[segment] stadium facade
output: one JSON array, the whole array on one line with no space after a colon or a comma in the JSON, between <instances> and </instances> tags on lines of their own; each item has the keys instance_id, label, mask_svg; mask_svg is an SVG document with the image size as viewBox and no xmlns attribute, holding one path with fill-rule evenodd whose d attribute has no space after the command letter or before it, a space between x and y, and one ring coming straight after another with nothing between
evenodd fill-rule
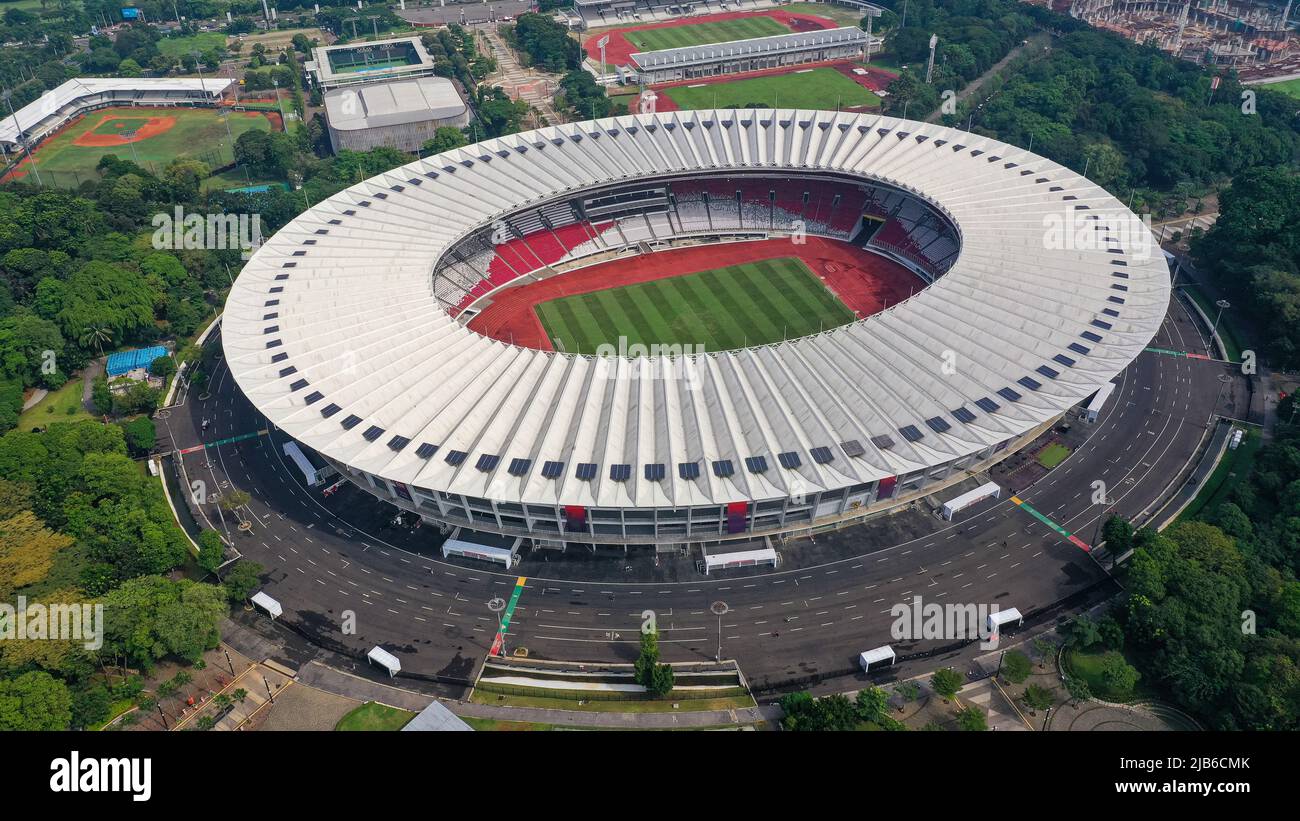
<instances>
[{"instance_id":1,"label":"stadium facade","mask_svg":"<svg viewBox=\"0 0 1300 821\"><path fill-rule=\"evenodd\" d=\"M217 105L235 82L228 78L184 79L162 78L81 78L64 82L11 115L0 120L0 147L7 154L24 147L32 148L70 122L90 111L111 106L147 106L156 107Z\"/></svg>"},{"instance_id":2,"label":"stadium facade","mask_svg":"<svg viewBox=\"0 0 1300 821\"><path fill-rule=\"evenodd\" d=\"M574 6L584 27L592 27L665 21L691 16L702 16L719 13L743 11L756 11L781 6L780 0L690 0L686 3L681 0L575 0Z\"/></svg>"},{"instance_id":3,"label":"stadium facade","mask_svg":"<svg viewBox=\"0 0 1300 821\"><path fill-rule=\"evenodd\" d=\"M667 547L804 534L851 523L974 475L1030 441L1120 373L1143 351L1163 321L1170 295L1169 272L1147 228L1108 192L1067 168L1013 146L959 130L875 115L793 110L720 110L633 115L510 135L423 159L353 186L301 215L260 248L234 285L224 313L222 343L231 372L246 396L279 432L313 448L356 485L431 522L531 540L535 545L604 544ZM853 243L901 262L921 277L913 297L837 329L774 344L687 356L581 356L517 346L470 331L467 319L515 286L613 257L646 254L681 244L798 236L804 232Z\"/></svg>"},{"instance_id":4,"label":"stadium facade","mask_svg":"<svg viewBox=\"0 0 1300 821\"><path fill-rule=\"evenodd\" d=\"M856 27L841 27L808 32L799 32L714 44L681 47L647 52L638 52L630 55L641 83L652 84L795 66L815 62L864 59L868 38L866 32Z\"/></svg>"}]
</instances>

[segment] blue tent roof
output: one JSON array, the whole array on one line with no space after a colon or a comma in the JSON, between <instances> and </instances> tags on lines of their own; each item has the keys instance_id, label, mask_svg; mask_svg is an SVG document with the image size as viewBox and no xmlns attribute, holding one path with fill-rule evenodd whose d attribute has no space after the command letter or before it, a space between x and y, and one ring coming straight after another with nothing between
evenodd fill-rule
<instances>
[{"instance_id":1,"label":"blue tent roof","mask_svg":"<svg viewBox=\"0 0 1300 821\"><path fill-rule=\"evenodd\" d=\"M161 345L147 348L115 353L108 356L106 370L109 377L119 376L135 368L148 368L155 359L168 355L167 349Z\"/></svg>"}]
</instances>

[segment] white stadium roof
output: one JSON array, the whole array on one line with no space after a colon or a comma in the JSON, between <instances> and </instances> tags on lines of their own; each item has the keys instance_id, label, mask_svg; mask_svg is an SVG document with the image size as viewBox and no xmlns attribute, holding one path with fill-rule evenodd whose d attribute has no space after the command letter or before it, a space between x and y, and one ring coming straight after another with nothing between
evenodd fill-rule
<instances>
[{"instance_id":1,"label":"white stadium roof","mask_svg":"<svg viewBox=\"0 0 1300 821\"><path fill-rule=\"evenodd\" d=\"M354 88L337 88L326 92L323 99L330 125L337 130L354 130L435 120L449 120L465 114L466 106L450 80L440 77L423 77L411 79L362 85Z\"/></svg>"},{"instance_id":2,"label":"white stadium roof","mask_svg":"<svg viewBox=\"0 0 1300 821\"><path fill-rule=\"evenodd\" d=\"M503 501L608 507L677 507L780 498L863 483L944 464L1022 435L1090 395L1140 355L1163 321L1170 295L1168 268L1145 227L1132 234L1127 248L1070 249L1071 220L1094 216L1113 230L1134 217L1115 198L1077 173L1016 147L959 130L876 115L794 110L727 110L632 115L506 136L417 161L342 191L281 228L249 261L230 292L221 335L230 370L249 400L277 427L326 456L368 473L421 488ZM880 313L827 332L781 343L685 358L603 359L518 347L480 335L449 316L433 292L434 266L454 242L506 215L596 186L699 172L850 175L910 192L942 208L961 233L961 252L948 272L916 295ZM1049 247L1047 225L1064 221L1067 247ZM764 454L773 468L758 474L744 469L744 458ZM777 467L774 454L802 453L797 468ZM664 479L648 480L640 465L666 464ZM698 478L681 478L677 464L702 462ZM575 478L579 462L599 466L590 481ZM609 465L632 465L625 481L610 479ZM548 460L565 464L558 478L541 475ZM716 459L733 461L729 477L709 468ZM531 460L523 475L509 475L515 459ZM454 465L444 458L452 450L467 455Z\"/></svg>"},{"instance_id":3,"label":"white stadium roof","mask_svg":"<svg viewBox=\"0 0 1300 821\"><path fill-rule=\"evenodd\" d=\"M171 78L79 78L66 81L20 109L13 115L0 119L0 142L17 143L21 129L30 133L37 124L63 107L78 99L108 92L206 92L209 97L219 97L234 81L228 78L187 79Z\"/></svg>"}]
</instances>

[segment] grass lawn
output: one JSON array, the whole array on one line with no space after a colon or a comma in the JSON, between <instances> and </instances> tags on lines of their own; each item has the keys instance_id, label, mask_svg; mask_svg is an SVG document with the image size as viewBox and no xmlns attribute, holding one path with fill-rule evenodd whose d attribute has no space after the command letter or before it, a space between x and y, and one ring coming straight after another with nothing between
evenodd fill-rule
<instances>
[{"instance_id":1,"label":"grass lawn","mask_svg":"<svg viewBox=\"0 0 1300 821\"><path fill-rule=\"evenodd\" d=\"M180 57L186 54L193 54L197 52L200 56L204 53L214 48L223 48L226 44L228 37L222 32L201 32L192 36L176 38L164 38L158 41L156 45L161 53L168 56Z\"/></svg>"},{"instance_id":2,"label":"grass lawn","mask_svg":"<svg viewBox=\"0 0 1300 821\"><path fill-rule=\"evenodd\" d=\"M461 716L461 719L476 731L550 731L556 729L552 724L487 719Z\"/></svg>"},{"instance_id":3,"label":"grass lawn","mask_svg":"<svg viewBox=\"0 0 1300 821\"><path fill-rule=\"evenodd\" d=\"M880 105L880 97L832 68L824 67L785 74L700 85L671 87L662 92L682 109L741 108L753 102L773 107L830 110L848 107Z\"/></svg>"},{"instance_id":4,"label":"grass lawn","mask_svg":"<svg viewBox=\"0 0 1300 821\"><path fill-rule=\"evenodd\" d=\"M1235 329L1235 324L1231 314L1232 308L1223 311L1218 323L1217 332L1224 346L1227 359L1233 362L1240 362L1242 346L1240 339ZM1194 300L1200 309L1205 315L1209 323L1213 324L1219 313L1219 309L1207 295L1194 285L1186 284L1180 287Z\"/></svg>"},{"instance_id":5,"label":"grass lawn","mask_svg":"<svg viewBox=\"0 0 1300 821\"><path fill-rule=\"evenodd\" d=\"M1099 645L1087 650L1070 649L1066 654L1065 663L1067 670L1086 681L1093 695L1104 700L1118 702L1126 702L1141 698L1151 697L1153 694L1140 678L1131 693L1113 692L1106 682L1102 674L1103 663L1110 658L1117 656L1132 664L1120 651L1102 649Z\"/></svg>"},{"instance_id":6,"label":"grass lawn","mask_svg":"<svg viewBox=\"0 0 1300 821\"><path fill-rule=\"evenodd\" d=\"M698 697L693 690L678 696L671 695L662 699L632 698L609 700L586 700L587 693L575 691L553 691L537 688L516 687L502 688L517 691L509 694L488 691L479 686L471 697L471 701L480 704L565 710L587 712L689 712L743 708L755 706L753 698L747 694L738 694L715 697Z\"/></svg>"},{"instance_id":7,"label":"grass lawn","mask_svg":"<svg viewBox=\"0 0 1300 821\"><path fill-rule=\"evenodd\" d=\"M778 258L555 299L534 307L556 349L593 354L602 343L618 346L620 336L626 337L627 344L702 345L710 352L763 344L813 333L850 322L855 317L798 258Z\"/></svg>"},{"instance_id":8,"label":"grass lawn","mask_svg":"<svg viewBox=\"0 0 1300 821\"><path fill-rule=\"evenodd\" d=\"M735 19L625 32L626 39L640 51L652 51L687 46L725 42L791 33L789 28L771 17L759 16Z\"/></svg>"},{"instance_id":9,"label":"grass lawn","mask_svg":"<svg viewBox=\"0 0 1300 821\"><path fill-rule=\"evenodd\" d=\"M1255 457L1263 444L1262 437L1257 429L1247 428L1240 444L1236 450L1226 450L1215 470L1203 484L1195 497L1179 517L1179 521L1198 518L1200 514L1213 511L1216 506L1226 501L1230 493L1239 481L1245 480L1250 474Z\"/></svg>"},{"instance_id":10,"label":"grass lawn","mask_svg":"<svg viewBox=\"0 0 1300 821\"><path fill-rule=\"evenodd\" d=\"M412 712L390 707L374 702L367 702L343 716L335 726L335 731L398 731L416 715Z\"/></svg>"},{"instance_id":11,"label":"grass lawn","mask_svg":"<svg viewBox=\"0 0 1300 821\"><path fill-rule=\"evenodd\" d=\"M80 377L74 377L62 387L49 393L37 404L20 415L17 426L18 430L29 430L34 427L42 427L54 422L73 421L92 418L91 414L85 411L81 406L82 388L82 381ZM69 409L73 409L73 413L68 413Z\"/></svg>"},{"instance_id":12,"label":"grass lawn","mask_svg":"<svg viewBox=\"0 0 1300 821\"><path fill-rule=\"evenodd\" d=\"M110 707L110 714L108 718L97 724L90 725L87 729L91 731L97 731L102 729L115 719L128 711L135 706L135 702L131 699L122 699L112 703Z\"/></svg>"},{"instance_id":13,"label":"grass lawn","mask_svg":"<svg viewBox=\"0 0 1300 821\"><path fill-rule=\"evenodd\" d=\"M1300 79L1293 79L1281 82L1265 84L1259 87L1270 90L1277 91L1284 93L1295 98L1300 99Z\"/></svg>"},{"instance_id":14,"label":"grass lawn","mask_svg":"<svg viewBox=\"0 0 1300 821\"><path fill-rule=\"evenodd\" d=\"M264 114L256 112L219 112L209 109L187 108L128 108L103 109L91 112L43 144L33 155L40 172L76 174L88 179L97 177L95 166L104 155L115 154L120 158L135 161L160 173L167 163L180 156L190 156L216 166L233 161L233 140L249 130L271 131L271 122ZM152 118L174 118L174 124L164 132L128 143L105 145L76 145L77 140L89 134L108 135L137 127Z\"/></svg>"},{"instance_id":15,"label":"grass lawn","mask_svg":"<svg viewBox=\"0 0 1300 821\"><path fill-rule=\"evenodd\" d=\"M1070 454L1070 449L1064 445L1059 443L1053 443L1045 448L1038 454L1037 458L1040 464L1046 468L1051 469L1055 467L1065 460Z\"/></svg>"}]
</instances>

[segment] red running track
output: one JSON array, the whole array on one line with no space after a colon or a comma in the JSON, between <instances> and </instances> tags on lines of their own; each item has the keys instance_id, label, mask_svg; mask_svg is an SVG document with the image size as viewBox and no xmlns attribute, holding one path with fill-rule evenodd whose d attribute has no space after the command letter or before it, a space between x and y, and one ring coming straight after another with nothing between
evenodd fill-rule
<instances>
[{"instance_id":1,"label":"red running track","mask_svg":"<svg viewBox=\"0 0 1300 821\"><path fill-rule=\"evenodd\" d=\"M599 64L600 50L595 44L605 33L609 33L610 39L606 47L606 62L611 66L631 64L630 55L640 50L624 37L625 32L690 25L759 16L772 17L796 32L813 31L838 27L837 23L831 19L814 15L792 13L778 10L766 10L758 12L728 12L684 18L677 20L627 26L608 32L600 32L588 38L583 45L588 57Z\"/></svg>"},{"instance_id":2,"label":"red running track","mask_svg":"<svg viewBox=\"0 0 1300 821\"><path fill-rule=\"evenodd\" d=\"M785 238L666 250L622 260L613 260L540 281L503 290L494 301L468 323L469 329L496 339L542 350L554 349L533 307L557 298L711 270L738 264L782 257L798 257L861 319L907 298L925 284L904 267L888 259L840 241L808 236L805 244L798 245Z\"/></svg>"}]
</instances>

